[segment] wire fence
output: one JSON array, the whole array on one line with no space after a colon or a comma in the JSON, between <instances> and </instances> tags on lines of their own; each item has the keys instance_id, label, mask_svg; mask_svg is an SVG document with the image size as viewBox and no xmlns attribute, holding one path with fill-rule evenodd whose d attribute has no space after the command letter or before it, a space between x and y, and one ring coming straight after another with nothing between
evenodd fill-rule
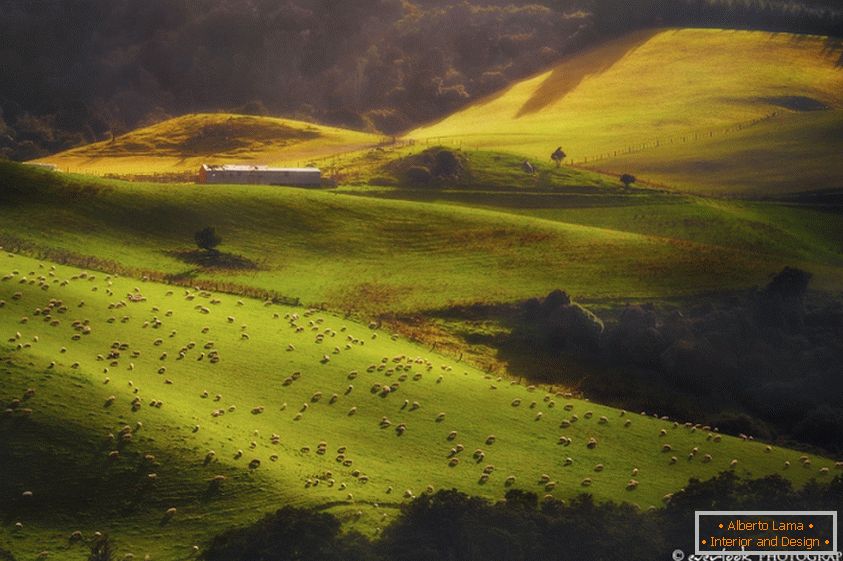
<instances>
[{"instance_id":1,"label":"wire fence","mask_svg":"<svg viewBox=\"0 0 843 561\"><path fill-rule=\"evenodd\" d=\"M325 177L335 181L346 181L358 179L365 175L359 169L366 153L375 151L385 155L399 150L421 146L453 146L458 149L480 150L482 143L472 142L464 136L452 135L416 139L399 137L382 137L377 143L350 153L333 154L297 163L298 168L313 165L321 168ZM649 140L577 158L569 157L564 163L571 166L592 168L596 165L616 158L673 145L687 144L736 133L773 119L781 115L780 111L774 111L760 117L723 127L694 130ZM195 183L198 179L198 171L161 172L155 173L133 173L97 168L57 166L57 170L72 173L82 173L107 178L135 181L162 183Z\"/></svg>"},{"instance_id":2,"label":"wire fence","mask_svg":"<svg viewBox=\"0 0 843 561\"><path fill-rule=\"evenodd\" d=\"M683 144L696 142L720 136L725 136L745 130L759 124L770 120L780 115L779 111L774 111L761 117L723 127L693 131L666 137L648 140L641 143L632 144L619 149L608 150L599 154L587 156L579 160L568 161L569 165L585 166L614 158L676 144Z\"/></svg>"}]
</instances>

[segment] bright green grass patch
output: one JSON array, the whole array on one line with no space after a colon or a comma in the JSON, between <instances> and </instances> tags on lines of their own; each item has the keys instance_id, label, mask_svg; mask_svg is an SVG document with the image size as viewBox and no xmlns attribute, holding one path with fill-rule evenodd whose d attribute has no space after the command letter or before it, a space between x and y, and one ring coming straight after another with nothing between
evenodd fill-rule
<instances>
[{"instance_id":1,"label":"bright green grass patch","mask_svg":"<svg viewBox=\"0 0 843 561\"><path fill-rule=\"evenodd\" d=\"M555 68L514 85L435 124L419 128L408 135L411 139L510 152L546 162L558 144L575 162L661 140L716 131L764 118L772 114L820 108L843 109L843 75L838 64L841 47L823 37L761 32L706 29L643 30L609 42L563 62ZM796 191L822 187L803 184L799 172L821 158L839 184L841 170L832 155L841 151L841 135L832 136L824 147L808 129L822 125L805 112L793 117L794 125L769 128L755 140L735 133L713 142L690 145L686 163L670 161L670 153L653 152L653 159L669 173L664 180L679 183L684 188L723 192ZM693 164L693 158L716 161L725 156L742 172L734 176L726 171L699 185L695 182L703 170ZM782 165L780 147L790 144L799 145L786 159L794 166ZM756 157L745 161L731 154L756 150ZM745 179L753 170L759 174L750 184ZM767 170L783 171L784 178Z\"/></svg>"},{"instance_id":2,"label":"bright green grass patch","mask_svg":"<svg viewBox=\"0 0 843 561\"><path fill-rule=\"evenodd\" d=\"M501 498L509 475L516 477L513 487L568 498L586 489L600 500L626 500L644 507L661 505L663 496L683 486L690 476L706 478L731 467L746 477L781 473L800 485L834 463L811 455L810 467L799 466L800 453L727 437L716 443L709 432L565 397L542 388L532 390L489 375L404 340L329 313L313 312L103 275L4 254L0 259L0 329L4 362L0 370L0 404L14 409L0 418L0 512L0 545L24 559L46 550L63 559L85 559L85 548L68 542L71 532L109 531L120 554L179 559L226 527L248 523L283 504L329 506L348 523L371 533L389 523L406 490L418 495L428 488L456 488L482 497ZM448 452L459 443L465 446L457 466L449 466ZM639 468L637 490L626 490L633 467ZM369 389L398 383L386 397ZM544 473L557 483L552 490L538 482ZM131 441L119 441L122 426L130 426ZM479 481L486 465L495 466L487 482ZM217 489L209 480L216 475L227 476ZM110 358L115 342L129 346ZM470 457L478 447L486 454L479 462ZM558 444L562 434L573 439L569 447ZM560 421L578 416L570 427L560 428ZM29 387L36 392L16 406ZM592 436L599 442L592 450L585 445ZM143 296L146 300L130 303L128 295ZM212 350L218 352L219 363L210 363ZM119 459L107 459L112 450L120 450ZM247 466L255 458L261 462L256 470ZM174 517L164 517L170 507L178 509ZM594 482L587 489L580 484L587 477ZM296 371L301 377L285 386ZM316 453L323 440L326 454ZM391 425L378 426L385 416ZM395 429L405 423L403 436Z\"/></svg>"},{"instance_id":3,"label":"bright green grass patch","mask_svg":"<svg viewBox=\"0 0 843 561\"><path fill-rule=\"evenodd\" d=\"M34 249L103 259L130 268L256 288L299 298L307 304L326 303L335 309L351 309L374 313L436 309L456 304L505 302L542 295L560 286L580 298L651 297L763 285L769 275L789 264L811 269L820 288L840 287L840 262L822 252L815 258L810 247L784 252L775 238L723 240L723 245L622 230L622 224L575 224L462 206L378 199L331 192L260 186L210 186L137 184L61 176L4 164L3 196L9 200L0 210L0 224L8 245L23 241ZM221 250L242 256L257 265L254 269L208 270L183 262L176 253L193 248L193 233L210 224L224 237ZM758 241L766 244L748 253L745 247ZM639 203L663 198L649 199L641 194Z\"/></svg>"},{"instance_id":4,"label":"bright green grass patch","mask_svg":"<svg viewBox=\"0 0 843 561\"><path fill-rule=\"evenodd\" d=\"M715 199L669 195L643 192L598 196L584 194L579 196L536 193L498 193L455 191L422 194L409 190L396 190L388 192L371 192L372 196L391 197L485 208L566 223L592 226L606 229L734 248L747 252L768 254L772 258L779 257L835 266L843 265L843 249L838 241L843 237L843 221L838 210L799 204Z\"/></svg>"}]
</instances>

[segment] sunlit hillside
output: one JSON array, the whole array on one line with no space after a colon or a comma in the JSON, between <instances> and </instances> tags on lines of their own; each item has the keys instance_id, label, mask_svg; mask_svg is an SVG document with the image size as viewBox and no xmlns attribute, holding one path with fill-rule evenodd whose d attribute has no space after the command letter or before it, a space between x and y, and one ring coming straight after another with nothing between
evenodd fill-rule
<instances>
[{"instance_id":1,"label":"sunlit hillside","mask_svg":"<svg viewBox=\"0 0 843 561\"><path fill-rule=\"evenodd\" d=\"M0 370L0 438L2 442L0 496L5 523L0 526L0 545L27 560L47 550L53 558L81 560L89 553L73 533L89 538L97 531L109 533L122 556L181 559L225 527L246 523L284 504L329 507L347 523L372 534L395 518L399 504L431 490L455 487L480 496L499 498L512 487L566 499L586 489L599 499L626 500L645 508L662 504L692 476L709 477L725 469L752 476L779 473L800 485L811 478L829 478L834 462L816 456L800 467L799 452L718 435L714 429L629 413L576 399L562 391L514 384L367 325L333 314L69 268L6 253L0 255L0 327L3 364Z\"/></svg>"},{"instance_id":2,"label":"sunlit hillside","mask_svg":"<svg viewBox=\"0 0 843 561\"><path fill-rule=\"evenodd\" d=\"M299 166L340 153L357 150L377 144L379 136L350 130L324 126L288 119L219 113L186 115L133 131L114 139L77 148L38 160L40 162L53 164L66 171L99 174L154 174L196 171L202 163L246 163Z\"/></svg>"},{"instance_id":3,"label":"sunlit hillside","mask_svg":"<svg viewBox=\"0 0 843 561\"><path fill-rule=\"evenodd\" d=\"M826 110L843 108L843 74L840 43L823 37L749 31L731 31L711 29L667 29L636 32L582 53L539 75L519 83L440 122L412 131L410 137L421 141L506 150L544 161L560 144L568 156L567 162L636 173L637 155L623 153L657 145L686 146L687 157L678 164L669 163L675 152L653 149L640 152L649 164L642 167L641 177L650 169L666 170L653 176L691 190L697 188L696 177L705 173L704 166L695 166L695 158L717 159L724 146L740 155L742 142L750 143L754 158L738 158L729 169L737 173L717 175L717 181L701 181L699 190L725 192L804 191L804 183L785 183L775 174L747 179L750 170L766 169L767 163L789 162L782 171L805 169L799 159L809 156L811 163L824 160L826 173L839 179L843 173L839 157L843 142L840 135L824 135L826 142L813 142L808 131L817 126L825 130L840 130L841 113ZM753 126L765 132L752 137ZM829 115L818 121L815 112Z\"/></svg>"}]
</instances>

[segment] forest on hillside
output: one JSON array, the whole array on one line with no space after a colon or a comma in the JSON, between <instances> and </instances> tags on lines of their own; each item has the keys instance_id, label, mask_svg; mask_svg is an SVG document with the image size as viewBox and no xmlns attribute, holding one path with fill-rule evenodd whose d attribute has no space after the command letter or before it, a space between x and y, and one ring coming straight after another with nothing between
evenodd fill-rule
<instances>
[{"instance_id":1,"label":"forest on hillside","mask_svg":"<svg viewBox=\"0 0 843 561\"><path fill-rule=\"evenodd\" d=\"M136 127L188 112L222 110L286 116L391 134L440 117L590 45L640 27L680 25L759 29L843 36L843 11L834 0L535 0L527 3L498 0L361 0L353 2L334 0L87 0L83 2L0 0L0 157L23 160L117 135Z\"/></svg>"}]
</instances>

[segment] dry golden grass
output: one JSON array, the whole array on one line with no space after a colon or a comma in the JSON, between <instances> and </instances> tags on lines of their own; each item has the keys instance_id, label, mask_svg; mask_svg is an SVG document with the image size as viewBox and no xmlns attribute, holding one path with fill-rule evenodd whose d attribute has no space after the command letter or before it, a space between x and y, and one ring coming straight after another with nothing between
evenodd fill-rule
<instances>
[{"instance_id":1,"label":"dry golden grass","mask_svg":"<svg viewBox=\"0 0 843 561\"><path fill-rule=\"evenodd\" d=\"M764 169L764 161L778 161L788 156L776 148L799 131L799 117L806 117L804 128L814 126L804 109L843 109L843 69L839 63L843 51L840 42L823 37L749 31L730 31L710 29L643 30L606 43L479 102L435 124L412 131L409 137L418 141L456 143L473 148L502 150L545 161L559 144L577 164L601 154L613 155L643 143L705 133L759 120L774 113L796 116L797 125L766 130L770 145L760 147L760 157L747 162L754 170ZM841 152L843 140L808 146L801 152L830 155ZM690 165L684 175L674 170L670 178L693 190L697 169ZM721 178L728 190L744 191L744 182ZM623 161L635 173L635 154ZM764 190L763 173L760 182L752 187ZM700 143L701 152L713 147ZM658 159L656 151L647 156Z\"/></svg>"},{"instance_id":2,"label":"dry golden grass","mask_svg":"<svg viewBox=\"0 0 843 561\"><path fill-rule=\"evenodd\" d=\"M376 135L287 119L218 113L220 114L192 114L172 119L119 136L112 141L105 141L77 148L38 160L56 165L63 170L101 175L106 174L155 174L194 171L203 163L224 163L247 162L256 164L301 166L315 160L326 159L341 153L358 150L377 144L380 138Z\"/></svg>"}]
</instances>

